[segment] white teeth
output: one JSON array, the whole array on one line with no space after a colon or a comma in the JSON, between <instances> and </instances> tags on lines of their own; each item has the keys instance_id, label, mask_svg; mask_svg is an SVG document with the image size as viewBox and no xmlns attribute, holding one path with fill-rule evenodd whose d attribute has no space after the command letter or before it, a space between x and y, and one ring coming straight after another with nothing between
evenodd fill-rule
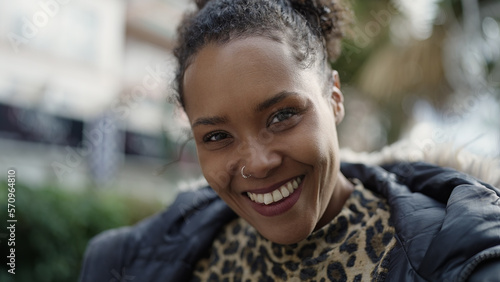
<instances>
[{"instance_id":1,"label":"white teeth","mask_svg":"<svg viewBox=\"0 0 500 282\"><path fill-rule=\"evenodd\" d=\"M256 198L257 198L257 202L260 203L264 203L264 198L263 194L258 194Z\"/></svg>"},{"instance_id":2,"label":"white teeth","mask_svg":"<svg viewBox=\"0 0 500 282\"><path fill-rule=\"evenodd\" d=\"M269 204L273 202L273 198L271 194L270 193L266 193L265 195L264 193L264 204L268 205Z\"/></svg>"},{"instance_id":3,"label":"white teeth","mask_svg":"<svg viewBox=\"0 0 500 282\"><path fill-rule=\"evenodd\" d=\"M289 196L290 194L290 193L286 187L285 186L281 186L280 191L283 197L285 197L285 198Z\"/></svg>"},{"instance_id":4,"label":"white teeth","mask_svg":"<svg viewBox=\"0 0 500 282\"><path fill-rule=\"evenodd\" d=\"M284 198L283 197L283 196L279 190L279 189L275 190L274 190L272 194L273 198L273 201L276 202Z\"/></svg>"},{"instance_id":5,"label":"white teeth","mask_svg":"<svg viewBox=\"0 0 500 282\"><path fill-rule=\"evenodd\" d=\"M261 194L247 192L247 196L253 201L257 203L268 205L272 203L280 201L284 198L288 197L297 189L300 184L302 180L298 176L297 178L283 185L279 188L269 193Z\"/></svg>"}]
</instances>

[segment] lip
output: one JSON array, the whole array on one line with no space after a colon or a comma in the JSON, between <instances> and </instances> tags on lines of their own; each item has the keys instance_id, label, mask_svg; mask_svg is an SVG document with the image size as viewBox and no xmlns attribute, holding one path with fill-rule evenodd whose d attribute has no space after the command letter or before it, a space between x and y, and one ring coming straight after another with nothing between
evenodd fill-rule
<instances>
[{"instance_id":1,"label":"lip","mask_svg":"<svg viewBox=\"0 0 500 282\"><path fill-rule=\"evenodd\" d=\"M245 196L245 197L250 203L253 209L257 211L261 215L270 217L275 216L282 214L291 209L298 200L300 196L304 182L304 178L302 177L302 181L294 192L290 196L283 199L276 203L273 203L268 205L257 203L251 200ZM271 186L271 190L268 188L252 191L252 193L258 193L254 191L266 191L263 193L268 193L276 189L294 178L288 180L281 183L277 186L276 185Z\"/></svg>"},{"instance_id":2,"label":"lip","mask_svg":"<svg viewBox=\"0 0 500 282\"><path fill-rule=\"evenodd\" d=\"M279 182L268 187L252 190L245 191L241 194L245 194L248 192L252 193L261 194L270 193L279 188L284 184L299 177L303 180L303 176L296 176L280 182Z\"/></svg>"}]
</instances>

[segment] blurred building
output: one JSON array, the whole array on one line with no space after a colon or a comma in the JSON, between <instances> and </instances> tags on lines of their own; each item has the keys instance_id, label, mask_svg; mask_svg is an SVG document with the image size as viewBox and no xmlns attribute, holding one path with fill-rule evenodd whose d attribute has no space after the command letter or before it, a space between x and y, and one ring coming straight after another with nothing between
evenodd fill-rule
<instances>
[{"instance_id":1,"label":"blurred building","mask_svg":"<svg viewBox=\"0 0 500 282\"><path fill-rule=\"evenodd\" d=\"M116 187L127 192L156 195L147 191L170 190L183 177L200 175L192 149L180 155L181 144L186 139L181 128L173 120L174 106L167 102L174 65L171 53L175 28L184 10L188 8L189 1L55 0L0 1L0 111L0 163L2 169L17 168L18 180L36 187L47 183L69 188L96 187ZM171 162L163 175L156 175L154 171Z\"/></svg>"}]
</instances>

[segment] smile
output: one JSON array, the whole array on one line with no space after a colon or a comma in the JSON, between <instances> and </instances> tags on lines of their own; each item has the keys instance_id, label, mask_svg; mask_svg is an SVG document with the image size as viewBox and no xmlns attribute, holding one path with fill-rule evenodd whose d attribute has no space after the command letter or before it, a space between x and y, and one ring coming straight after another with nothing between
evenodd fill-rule
<instances>
[{"instance_id":1,"label":"smile","mask_svg":"<svg viewBox=\"0 0 500 282\"><path fill-rule=\"evenodd\" d=\"M298 177L284 184L277 189L271 192L262 194L247 192L247 195L253 202L261 204L269 205L280 201L283 199L288 197L293 194L298 187L302 181L300 177Z\"/></svg>"}]
</instances>

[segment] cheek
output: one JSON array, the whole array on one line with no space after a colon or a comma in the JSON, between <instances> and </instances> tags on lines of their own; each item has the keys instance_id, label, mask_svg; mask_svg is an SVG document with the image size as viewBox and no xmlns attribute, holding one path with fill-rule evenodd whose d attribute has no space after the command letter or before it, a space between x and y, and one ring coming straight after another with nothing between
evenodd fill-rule
<instances>
[{"instance_id":1,"label":"cheek","mask_svg":"<svg viewBox=\"0 0 500 282\"><path fill-rule=\"evenodd\" d=\"M298 138L300 138L300 141L295 143L297 147L293 149L299 154L303 156L305 162L312 165L326 164L333 154L336 140L335 133L335 129L330 128L322 121L320 116L316 116L303 126L301 131L297 133Z\"/></svg>"},{"instance_id":2,"label":"cheek","mask_svg":"<svg viewBox=\"0 0 500 282\"><path fill-rule=\"evenodd\" d=\"M323 113L322 115L318 115L316 122L317 122L317 128L315 136L317 143L318 149L321 154L321 159L327 159L328 161L332 161L332 158L338 158L337 154L338 148L338 141L336 133L336 126L334 117L332 112L328 111L328 107L324 106Z\"/></svg>"},{"instance_id":3,"label":"cheek","mask_svg":"<svg viewBox=\"0 0 500 282\"><path fill-rule=\"evenodd\" d=\"M225 188L229 186L231 175L235 173L230 169L230 163L223 158L222 159L223 154L198 153L199 162L202 169L203 174L210 186L218 193L224 191Z\"/></svg>"}]
</instances>

